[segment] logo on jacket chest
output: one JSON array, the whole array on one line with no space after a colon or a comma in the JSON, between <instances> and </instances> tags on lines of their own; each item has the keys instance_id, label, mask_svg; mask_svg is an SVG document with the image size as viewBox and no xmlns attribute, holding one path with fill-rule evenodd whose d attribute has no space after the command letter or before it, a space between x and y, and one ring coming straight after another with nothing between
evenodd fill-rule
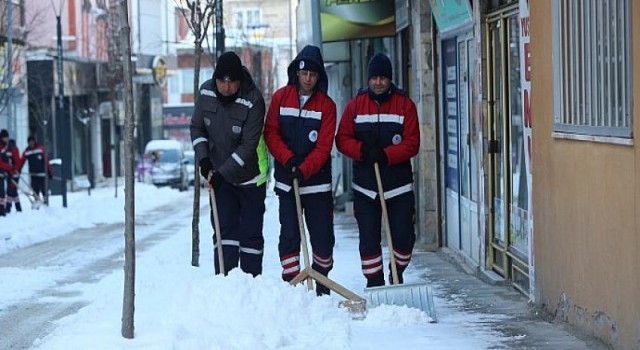
<instances>
[{"instance_id":1,"label":"logo on jacket chest","mask_svg":"<svg viewBox=\"0 0 640 350\"><path fill-rule=\"evenodd\" d=\"M396 134L392 137L392 141L393 145L397 145L401 143L402 141L402 136L400 134Z\"/></svg>"},{"instance_id":2,"label":"logo on jacket chest","mask_svg":"<svg viewBox=\"0 0 640 350\"><path fill-rule=\"evenodd\" d=\"M308 137L310 141L315 143L317 141L318 137L318 132L316 130L313 130L309 133Z\"/></svg>"}]
</instances>

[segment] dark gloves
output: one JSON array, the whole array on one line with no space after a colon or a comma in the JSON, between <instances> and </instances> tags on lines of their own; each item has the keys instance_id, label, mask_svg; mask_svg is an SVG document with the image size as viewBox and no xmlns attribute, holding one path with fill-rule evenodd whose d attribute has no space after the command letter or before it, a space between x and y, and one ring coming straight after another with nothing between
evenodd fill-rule
<instances>
[{"instance_id":1,"label":"dark gloves","mask_svg":"<svg viewBox=\"0 0 640 350\"><path fill-rule=\"evenodd\" d=\"M299 184L304 178L304 176L300 169L299 165L303 162L304 159L299 156L294 155L289 159L285 165L285 168L288 170L289 174L290 180L293 181L293 179L298 179Z\"/></svg>"},{"instance_id":2,"label":"dark gloves","mask_svg":"<svg viewBox=\"0 0 640 350\"><path fill-rule=\"evenodd\" d=\"M51 180L53 179L53 175L50 171L48 174L48 179Z\"/></svg>"},{"instance_id":3,"label":"dark gloves","mask_svg":"<svg viewBox=\"0 0 640 350\"><path fill-rule=\"evenodd\" d=\"M214 190L218 190L222 184L224 180L223 176L219 173L213 170L213 165L210 159L207 157L202 159L199 163L200 169L200 173L209 183ZM209 173L212 172L211 178L209 178Z\"/></svg>"},{"instance_id":4,"label":"dark gloves","mask_svg":"<svg viewBox=\"0 0 640 350\"><path fill-rule=\"evenodd\" d=\"M367 139L366 139L362 142L360 150L360 156L363 161L367 161L368 156L371 151L374 147L378 147L378 140L372 137Z\"/></svg>"},{"instance_id":5,"label":"dark gloves","mask_svg":"<svg viewBox=\"0 0 640 350\"><path fill-rule=\"evenodd\" d=\"M222 184L224 180L223 176L219 173L214 171L212 174L211 178L209 179L209 183L214 190L218 190Z\"/></svg>"},{"instance_id":6,"label":"dark gloves","mask_svg":"<svg viewBox=\"0 0 640 350\"><path fill-rule=\"evenodd\" d=\"M378 146L379 147L374 148L369 152L368 156L367 161L371 163L377 163L380 165L386 165L387 161L388 161L386 153L385 153L383 148Z\"/></svg>"},{"instance_id":7,"label":"dark gloves","mask_svg":"<svg viewBox=\"0 0 640 350\"><path fill-rule=\"evenodd\" d=\"M299 167L294 167L292 171L289 176L290 176L291 181L293 182L294 179L298 179L298 183L302 182L304 178L304 176Z\"/></svg>"},{"instance_id":8,"label":"dark gloves","mask_svg":"<svg viewBox=\"0 0 640 350\"><path fill-rule=\"evenodd\" d=\"M382 165L386 164L388 160L384 148L379 145L377 139L368 139L363 142L361 148L361 159L366 162L371 163L378 163Z\"/></svg>"},{"instance_id":9,"label":"dark gloves","mask_svg":"<svg viewBox=\"0 0 640 350\"><path fill-rule=\"evenodd\" d=\"M303 159L302 160L300 156L297 156L295 155L288 159L285 165L285 168L291 171L292 171L294 167L297 167L302 163Z\"/></svg>"},{"instance_id":10,"label":"dark gloves","mask_svg":"<svg viewBox=\"0 0 640 350\"><path fill-rule=\"evenodd\" d=\"M201 159L199 163L200 170L200 174L206 179L208 179L209 173L209 172L213 170L213 165L211 161L208 157Z\"/></svg>"}]
</instances>

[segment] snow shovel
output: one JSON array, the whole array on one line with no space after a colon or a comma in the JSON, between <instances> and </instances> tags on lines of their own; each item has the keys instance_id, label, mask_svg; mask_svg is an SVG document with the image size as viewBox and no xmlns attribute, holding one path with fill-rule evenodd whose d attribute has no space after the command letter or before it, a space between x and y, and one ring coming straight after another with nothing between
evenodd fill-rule
<instances>
[{"instance_id":1,"label":"snow shovel","mask_svg":"<svg viewBox=\"0 0 640 350\"><path fill-rule=\"evenodd\" d=\"M16 188L26 196L31 204L33 205L40 202L40 198L34 191L28 192L21 187L19 183L18 183L13 179L11 178L10 180Z\"/></svg>"},{"instance_id":2,"label":"snow shovel","mask_svg":"<svg viewBox=\"0 0 640 350\"><path fill-rule=\"evenodd\" d=\"M378 163L374 163L374 168L380 200L385 227L386 236L389 253L392 279L393 285L376 287L365 288L364 293L369 305L376 306L383 304L406 306L419 309L427 313L431 320L430 322L437 322L437 318L433 301L433 293L429 285L423 283L417 284L399 284L399 280L394 253L390 225Z\"/></svg>"},{"instance_id":3,"label":"snow shovel","mask_svg":"<svg viewBox=\"0 0 640 350\"><path fill-rule=\"evenodd\" d=\"M366 311L366 300L325 276L315 270L311 267L303 218L298 179L293 179L293 185L299 226L303 256L304 268L294 279L290 281L290 285L295 285L306 279L309 292L313 290L313 279L347 299L346 301L342 301L339 305L346 308L354 319L363 319Z\"/></svg>"},{"instance_id":4,"label":"snow shovel","mask_svg":"<svg viewBox=\"0 0 640 350\"><path fill-rule=\"evenodd\" d=\"M214 187L209 183L208 185L210 197L211 202L214 221L214 226L216 238L218 256L219 270L223 275L226 275L226 271L224 265L223 253L222 242L219 219L216 200Z\"/></svg>"}]
</instances>

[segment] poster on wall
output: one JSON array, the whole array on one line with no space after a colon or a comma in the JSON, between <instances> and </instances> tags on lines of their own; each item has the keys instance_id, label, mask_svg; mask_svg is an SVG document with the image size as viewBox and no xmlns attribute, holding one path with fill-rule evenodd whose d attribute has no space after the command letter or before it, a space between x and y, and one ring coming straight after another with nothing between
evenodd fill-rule
<instances>
[{"instance_id":1,"label":"poster on wall","mask_svg":"<svg viewBox=\"0 0 640 350\"><path fill-rule=\"evenodd\" d=\"M350 40L354 39L375 37L392 36L396 34L395 17L396 11L395 4L395 0L375 0L361 1L327 0L320 0L320 19L322 31L322 41L326 42Z\"/></svg>"},{"instance_id":2,"label":"poster on wall","mask_svg":"<svg viewBox=\"0 0 640 350\"><path fill-rule=\"evenodd\" d=\"M445 95L443 101L443 110L446 116L445 133L446 137L445 150L447 159L446 164L445 185L455 193L459 193L459 178L460 176L458 164L459 148L458 150L459 138L459 130L458 122L459 118L458 103L458 73L457 58L458 56L456 39L454 38L442 42L444 75L443 80Z\"/></svg>"},{"instance_id":3,"label":"poster on wall","mask_svg":"<svg viewBox=\"0 0 640 350\"><path fill-rule=\"evenodd\" d=\"M529 211L528 226L527 230L528 236L529 262L529 295L531 300L535 302L535 283L533 229L532 180L532 150L531 107L530 103L531 93L531 69L530 60L531 56L530 47L529 16L529 0L520 0L519 7L520 37L520 54L521 60L520 64L521 72L521 86L523 117L522 123L523 127L524 146L526 177L529 202L528 205Z\"/></svg>"}]
</instances>

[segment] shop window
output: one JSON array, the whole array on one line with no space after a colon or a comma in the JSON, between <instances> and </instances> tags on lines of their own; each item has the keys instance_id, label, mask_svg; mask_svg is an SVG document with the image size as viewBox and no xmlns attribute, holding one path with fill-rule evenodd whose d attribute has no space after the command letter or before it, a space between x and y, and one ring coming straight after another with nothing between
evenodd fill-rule
<instances>
[{"instance_id":1,"label":"shop window","mask_svg":"<svg viewBox=\"0 0 640 350\"><path fill-rule=\"evenodd\" d=\"M585 0L581 1L563 0L554 0L554 23L553 38L554 112L555 132L582 135L628 138L632 138L631 41L630 0Z\"/></svg>"}]
</instances>

